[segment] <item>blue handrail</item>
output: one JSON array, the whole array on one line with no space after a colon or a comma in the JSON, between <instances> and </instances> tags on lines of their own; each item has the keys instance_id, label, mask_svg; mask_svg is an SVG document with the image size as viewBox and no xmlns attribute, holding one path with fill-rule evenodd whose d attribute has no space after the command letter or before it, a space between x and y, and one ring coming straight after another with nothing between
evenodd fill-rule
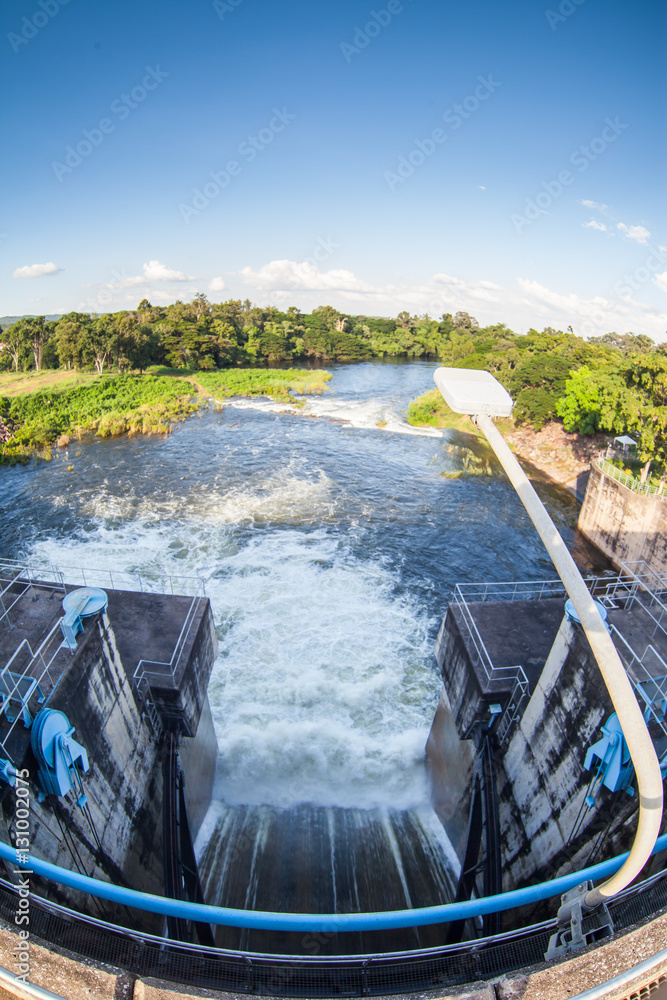
<instances>
[{"instance_id":1,"label":"blue handrail","mask_svg":"<svg viewBox=\"0 0 667 1000\"><path fill-rule=\"evenodd\" d=\"M28 856L0 841L0 857L11 864L60 884L119 904L168 916L210 924L255 929L305 932L320 931L325 933L415 927L449 922L502 911L544 900L561 894L588 879L595 881L610 875L619 869L627 857L627 853L548 882L478 899L408 910L386 911L374 913L326 914L278 913L228 908L177 900L125 888L64 869L51 863ZM656 842L652 855L667 849L667 834L663 834Z\"/></svg>"}]
</instances>

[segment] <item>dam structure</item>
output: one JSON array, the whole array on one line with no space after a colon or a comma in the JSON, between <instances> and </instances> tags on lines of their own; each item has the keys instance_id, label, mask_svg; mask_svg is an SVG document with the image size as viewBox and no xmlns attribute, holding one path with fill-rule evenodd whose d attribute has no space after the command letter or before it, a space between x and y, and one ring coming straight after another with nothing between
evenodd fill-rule
<instances>
[{"instance_id":1,"label":"dam structure","mask_svg":"<svg viewBox=\"0 0 667 1000\"><path fill-rule=\"evenodd\" d=\"M230 807L216 799L217 738L207 692L218 644L210 604L199 579L132 579L104 572L77 574L4 562L0 567L0 763L3 953L16 939L25 875L30 880L30 935L35 947L116 970L118 981L153 981L272 996L362 996L446 989L510 975L555 975L592 949L621 949L628 936L649 934L667 904L666 838L663 834L639 881L578 924L555 917L562 894L616 871L634 836L637 806L633 768L590 648L558 580L458 585L445 612L435 650L443 686L424 753L432 810L335 808L294 801ZM667 773L667 578L638 562L589 581L638 698L663 768Z\"/></svg>"}]
</instances>

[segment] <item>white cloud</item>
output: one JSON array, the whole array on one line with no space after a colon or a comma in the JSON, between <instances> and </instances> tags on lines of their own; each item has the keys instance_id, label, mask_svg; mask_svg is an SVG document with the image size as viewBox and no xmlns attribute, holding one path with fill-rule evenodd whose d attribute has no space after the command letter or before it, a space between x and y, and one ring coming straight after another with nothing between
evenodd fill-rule
<instances>
[{"instance_id":1,"label":"white cloud","mask_svg":"<svg viewBox=\"0 0 667 1000\"><path fill-rule=\"evenodd\" d=\"M632 226L627 226L622 223L618 223L617 228L623 232L626 238L637 242L641 244L646 244L651 234L646 228L640 225Z\"/></svg>"},{"instance_id":2,"label":"white cloud","mask_svg":"<svg viewBox=\"0 0 667 1000\"><path fill-rule=\"evenodd\" d=\"M238 272L242 277L245 284L252 285L260 290L283 291L294 289L314 291L337 291L373 293L375 290L372 286L356 277L351 271L339 269L321 272L317 266L306 261L274 260L255 271L248 266Z\"/></svg>"},{"instance_id":3,"label":"white cloud","mask_svg":"<svg viewBox=\"0 0 667 1000\"><path fill-rule=\"evenodd\" d=\"M487 188L483 185L477 185L478 189L485 191L486 189Z\"/></svg>"},{"instance_id":4,"label":"white cloud","mask_svg":"<svg viewBox=\"0 0 667 1000\"><path fill-rule=\"evenodd\" d=\"M158 260L152 260L143 264L143 270L145 279L151 281L185 281L194 280L194 276L186 275L182 272L173 269Z\"/></svg>"},{"instance_id":5,"label":"white cloud","mask_svg":"<svg viewBox=\"0 0 667 1000\"><path fill-rule=\"evenodd\" d=\"M157 260L152 260L143 264L143 275L126 275L124 267L121 272L114 271L115 281L107 284L105 288L116 290L141 286L146 286L151 282L183 282L195 280L195 276L185 274L169 267L165 264Z\"/></svg>"},{"instance_id":6,"label":"white cloud","mask_svg":"<svg viewBox=\"0 0 667 1000\"><path fill-rule=\"evenodd\" d=\"M612 330L642 332L662 341L667 327L667 314L655 306L628 298L595 296L588 298L572 293L553 290L535 280L520 277L506 286L487 280L471 280L442 272L420 280L411 280L403 276L380 286L371 285L347 269L321 273L313 264L288 261L273 261L255 270L248 267L236 273L235 279L252 288L249 294L260 302L270 290L274 302L282 306L295 305L307 311L325 301L346 313L393 316L406 309L416 314L434 317L463 310L475 316L481 324L504 322L518 333L532 326L541 329L546 326L564 330L571 324L576 334L586 337L603 334ZM234 278L229 277L230 295L242 294L240 286L236 291Z\"/></svg>"},{"instance_id":7,"label":"white cloud","mask_svg":"<svg viewBox=\"0 0 667 1000\"><path fill-rule=\"evenodd\" d=\"M208 290L212 292L222 291L225 287L225 282L222 277L216 276L210 281L208 286Z\"/></svg>"},{"instance_id":8,"label":"white cloud","mask_svg":"<svg viewBox=\"0 0 667 1000\"><path fill-rule=\"evenodd\" d=\"M667 293L667 271L659 273L654 276L653 280L657 287L663 291Z\"/></svg>"},{"instance_id":9,"label":"white cloud","mask_svg":"<svg viewBox=\"0 0 667 1000\"><path fill-rule=\"evenodd\" d=\"M608 210L608 206L606 204L598 203L594 201L585 199L581 201L581 204L588 208L595 209L602 212L606 212Z\"/></svg>"},{"instance_id":10,"label":"white cloud","mask_svg":"<svg viewBox=\"0 0 667 1000\"><path fill-rule=\"evenodd\" d=\"M603 223L601 223L596 220L591 220L588 222L583 224L583 228L589 228L601 231L607 231L607 226Z\"/></svg>"},{"instance_id":11,"label":"white cloud","mask_svg":"<svg viewBox=\"0 0 667 1000\"><path fill-rule=\"evenodd\" d=\"M13 271L13 277L30 278L39 277L59 273L62 269L52 262L47 262L49 263L28 265L18 268Z\"/></svg>"}]
</instances>

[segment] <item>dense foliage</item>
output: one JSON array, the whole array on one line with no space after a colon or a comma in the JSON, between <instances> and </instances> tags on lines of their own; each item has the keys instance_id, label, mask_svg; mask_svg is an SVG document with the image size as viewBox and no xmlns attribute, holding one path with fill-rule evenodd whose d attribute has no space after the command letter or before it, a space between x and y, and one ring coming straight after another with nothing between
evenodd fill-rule
<instances>
[{"instance_id":1,"label":"dense foliage","mask_svg":"<svg viewBox=\"0 0 667 1000\"><path fill-rule=\"evenodd\" d=\"M59 439L65 445L71 436L79 436L85 431L94 429L99 436L104 437L126 432L159 433L168 431L172 422L188 414L194 407L191 401L196 389L185 380L145 375L122 375L118 376L103 376L93 384L65 391L41 391L9 397L0 397L0 419L4 425L12 428L13 434L6 443L0 446L0 461L11 462L25 459L36 451L47 457L51 443Z\"/></svg>"},{"instance_id":2,"label":"dense foliage","mask_svg":"<svg viewBox=\"0 0 667 1000\"><path fill-rule=\"evenodd\" d=\"M481 327L468 313L444 314L438 319L401 312L395 319L343 314L330 306L321 306L306 315L293 306L284 311L237 300L211 304L202 293L189 302L157 307L143 300L135 310L97 316L73 312L51 322L42 317L20 319L0 335L0 371L24 371L63 367L71 370L90 367L100 374L111 367L121 373L161 366L190 372L206 390L223 396L240 392L263 392L285 399L295 386L285 385L274 366L297 361L356 361L384 356L433 358L443 365L490 370L509 389L515 401L515 419L539 430L548 420L561 419L567 429L587 434L600 430L631 434L637 439L639 458L664 463L667 458L667 344L657 346L645 335L611 333L589 340L549 328L519 336L503 324ZM271 369L238 391L236 380L249 365ZM427 422L438 420L432 412L423 414ZM426 400L426 409L436 403Z\"/></svg>"}]
</instances>

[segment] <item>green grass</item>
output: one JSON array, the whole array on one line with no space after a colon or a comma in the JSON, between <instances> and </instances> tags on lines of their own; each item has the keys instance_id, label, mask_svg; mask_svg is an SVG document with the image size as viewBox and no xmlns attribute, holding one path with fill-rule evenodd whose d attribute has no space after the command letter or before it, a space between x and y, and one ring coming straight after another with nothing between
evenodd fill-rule
<instances>
[{"instance_id":1,"label":"green grass","mask_svg":"<svg viewBox=\"0 0 667 1000\"><path fill-rule=\"evenodd\" d=\"M427 392L409 403L407 414L407 422L414 426L430 426L438 428L451 428L470 433L476 433L476 429L468 416L455 413L446 404L439 390L435 389Z\"/></svg>"},{"instance_id":2,"label":"green grass","mask_svg":"<svg viewBox=\"0 0 667 1000\"><path fill-rule=\"evenodd\" d=\"M65 446L73 436L80 439L84 433L94 432L100 437L116 436L125 433L169 433L174 422L186 418L199 404L192 399L197 394L226 398L234 396L266 395L278 400L300 404L290 393L308 394L321 393L332 376L324 370L288 369L228 369L209 373L155 366L145 374L130 374L51 371L24 374L6 373L0 376L0 417L14 432L8 443L0 444L0 463L24 462L35 456L50 459L55 442Z\"/></svg>"},{"instance_id":3,"label":"green grass","mask_svg":"<svg viewBox=\"0 0 667 1000\"><path fill-rule=\"evenodd\" d=\"M33 454L49 459L53 443L75 436L80 438L84 432L94 431L102 438L127 433L168 433L174 421L181 420L197 407L192 401L194 394L193 386L185 381L146 375L101 375L90 384L71 389L27 392L21 395L0 397L0 418L14 426L14 434L6 444L0 446L0 462L27 461Z\"/></svg>"},{"instance_id":4,"label":"green grass","mask_svg":"<svg viewBox=\"0 0 667 1000\"><path fill-rule=\"evenodd\" d=\"M277 400L287 402L295 402L290 393L294 392L304 395L323 392L327 383L333 376L325 370L288 369L227 369L213 372L197 372L196 383L206 391L219 398L226 398L237 396L265 395Z\"/></svg>"}]
</instances>

